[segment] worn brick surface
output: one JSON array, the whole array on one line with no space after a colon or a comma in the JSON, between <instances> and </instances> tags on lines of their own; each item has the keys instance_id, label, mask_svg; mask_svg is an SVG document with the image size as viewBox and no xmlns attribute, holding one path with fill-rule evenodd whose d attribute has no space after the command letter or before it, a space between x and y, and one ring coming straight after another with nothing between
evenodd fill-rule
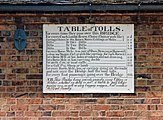
<instances>
[{"instance_id":1,"label":"worn brick surface","mask_svg":"<svg viewBox=\"0 0 163 120\"><path fill-rule=\"evenodd\" d=\"M0 14L0 119L3 120L162 120L163 118L163 31L163 12L151 13L139 13L139 17L137 13L117 13L92 13L91 19L96 23L116 23L120 24L127 23L131 23L135 24L135 93L133 94L81 94L42 94L42 81L43 83L42 72L43 57L42 50L43 43L42 32L42 25L44 22L53 23L90 23L90 14L84 13L82 15L73 13L65 14L45 14L39 13L38 15L30 13L21 15L21 13L14 14L10 13L6 14ZM19 16L23 20L25 32L27 33L27 45L24 51L18 51L15 49L13 40L16 27L14 20Z\"/></svg>"}]
</instances>

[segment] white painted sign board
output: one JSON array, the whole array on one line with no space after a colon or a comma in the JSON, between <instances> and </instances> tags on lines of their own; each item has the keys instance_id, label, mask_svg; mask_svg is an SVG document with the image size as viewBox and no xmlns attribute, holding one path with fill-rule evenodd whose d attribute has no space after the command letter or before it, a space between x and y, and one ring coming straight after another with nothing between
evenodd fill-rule
<instances>
[{"instance_id":1,"label":"white painted sign board","mask_svg":"<svg viewBox=\"0 0 163 120\"><path fill-rule=\"evenodd\" d=\"M44 24L43 27L43 92L46 93L134 93L134 24Z\"/></svg>"}]
</instances>

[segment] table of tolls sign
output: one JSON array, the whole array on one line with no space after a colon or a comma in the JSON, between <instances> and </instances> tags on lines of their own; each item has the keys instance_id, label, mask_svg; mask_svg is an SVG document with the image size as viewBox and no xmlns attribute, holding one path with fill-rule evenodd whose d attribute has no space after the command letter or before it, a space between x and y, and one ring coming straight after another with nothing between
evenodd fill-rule
<instances>
[{"instance_id":1,"label":"table of tolls sign","mask_svg":"<svg viewBox=\"0 0 163 120\"><path fill-rule=\"evenodd\" d=\"M43 92L46 93L134 93L134 24L44 24L43 27Z\"/></svg>"}]
</instances>

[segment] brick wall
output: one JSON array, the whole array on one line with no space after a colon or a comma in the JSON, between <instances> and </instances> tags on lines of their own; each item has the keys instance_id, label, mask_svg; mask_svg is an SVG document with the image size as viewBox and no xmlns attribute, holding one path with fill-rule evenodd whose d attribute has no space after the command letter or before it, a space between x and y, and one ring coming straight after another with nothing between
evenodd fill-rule
<instances>
[{"instance_id":1,"label":"brick wall","mask_svg":"<svg viewBox=\"0 0 163 120\"><path fill-rule=\"evenodd\" d=\"M66 14L28 14L30 13L23 14L19 13L15 14L0 14L0 120L162 120L163 118L163 13L158 13L107 13L103 14L97 13L92 13L92 18L90 19L90 15L86 13L74 14L76 13ZM42 57L43 57L42 48L43 44L42 31L42 27L43 23L91 23L89 22L98 23L118 23L120 24L131 23L135 24L135 94L43 94L42 91L42 66L43 62ZM26 49L20 52L15 49L13 40L16 27L15 18L21 18L27 35L27 45Z\"/></svg>"}]
</instances>

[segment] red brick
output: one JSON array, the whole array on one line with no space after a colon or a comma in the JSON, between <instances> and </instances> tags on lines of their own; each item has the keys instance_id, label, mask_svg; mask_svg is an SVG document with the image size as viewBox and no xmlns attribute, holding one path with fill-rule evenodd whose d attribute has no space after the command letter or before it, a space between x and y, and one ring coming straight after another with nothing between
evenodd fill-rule
<instances>
[{"instance_id":1,"label":"red brick","mask_svg":"<svg viewBox=\"0 0 163 120\"><path fill-rule=\"evenodd\" d=\"M155 55L159 55L163 53L163 49L152 49L152 54Z\"/></svg>"},{"instance_id":2,"label":"red brick","mask_svg":"<svg viewBox=\"0 0 163 120\"><path fill-rule=\"evenodd\" d=\"M40 110L40 105L29 105L29 111L36 111Z\"/></svg>"},{"instance_id":3,"label":"red brick","mask_svg":"<svg viewBox=\"0 0 163 120\"><path fill-rule=\"evenodd\" d=\"M136 82L136 86L137 85L145 86L147 84L147 80L137 80Z\"/></svg>"},{"instance_id":4,"label":"red brick","mask_svg":"<svg viewBox=\"0 0 163 120\"><path fill-rule=\"evenodd\" d=\"M10 105L3 105L1 108L2 111L6 111L6 113L9 112L10 114L11 110L10 112ZM11 114L12 114L13 113L11 113Z\"/></svg>"},{"instance_id":5,"label":"red brick","mask_svg":"<svg viewBox=\"0 0 163 120\"><path fill-rule=\"evenodd\" d=\"M162 45L159 43L148 43L147 46L149 48L161 48Z\"/></svg>"},{"instance_id":6,"label":"red brick","mask_svg":"<svg viewBox=\"0 0 163 120\"><path fill-rule=\"evenodd\" d=\"M13 95L10 93L6 93L6 91L5 91L1 93L0 92L0 97L3 98L9 98Z\"/></svg>"},{"instance_id":7,"label":"red brick","mask_svg":"<svg viewBox=\"0 0 163 120\"><path fill-rule=\"evenodd\" d=\"M7 112L7 116L10 117L15 116L15 112Z\"/></svg>"},{"instance_id":8,"label":"red brick","mask_svg":"<svg viewBox=\"0 0 163 120\"><path fill-rule=\"evenodd\" d=\"M0 62L0 68L6 68L7 66L7 62Z\"/></svg>"},{"instance_id":9,"label":"red brick","mask_svg":"<svg viewBox=\"0 0 163 120\"><path fill-rule=\"evenodd\" d=\"M132 111L125 111L125 112L124 116L127 117L132 116L130 117L134 116L134 112Z\"/></svg>"},{"instance_id":10,"label":"red brick","mask_svg":"<svg viewBox=\"0 0 163 120\"><path fill-rule=\"evenodd\" d=\"M151 98L155 98L162 97L163 95L161 91L155 91L153 92L154 91L146 93L146 97Z\"/></svg>"},{"instance_id":11,"label":"red brick","mask_svg":"<svg viewBox=\"0 0 163 120\"><path fill-rule=\"evenodd\" d=\"M61 117L65 116L65 117L70 115L70 112L68 111L54 111L52 114L52 116L59 117Z\"/></svg>"},{"instance_id":12,"label":"red brick","mask_svg":"<svg viewBox=\"0 0 163 120\"><path fill-rule=\"evenodd\" d=\"M137 97L138 96L140 98L145 97L145 93L138 93Z\"/></svg>"},{"instance_id":13,"label":"red brick","mask_svg":"<svg viewBox=\"0 0 163 120\"><path fill-rule=\"evenodd\" d=\"M79 116L79 111L71 111L70 114L70 116L77 117Z\"/></svg>"},{"instance_id":14,"label":"red brick","mask_svg":"<svg viewBox=\"0 0 163 120\"><path fill-rule=\"evenodd\" d=\"M6 116L6 112L0 112L0 117L5 117Z\"/></svg>"},{"instance_id":15,"label":"red brick","mask_svg":"<svg viewBox=\"0 0 163 120\"><path fill-rule=\"evenodd\" d=\"M107 120L107 118L105 117L95 117L97 118L93 118L93 120Z\"/></svg>"},{"instance_id":16,"label":"red brick","mask_svg":"<svg viewBox=\"0 0 163 120\"><path fill-rule=\"evenodd\" d=\"M5 79L5 74L0 74L0 79Z\"/></svg>"},{"instance_id":17,"label":"red brick","mask_svg":"<svg viewBox=\"0 0 163 120\"><path fill-rule=\"evenodd\" d=\"M141 55L151 54L151 49L136 49L135 52L135 54L140 55Z\"/></svg>"},{"instance_id":18,"label":"red brick","mask_svg":"<svg viewBox=\"0 0 163 120\"><path fill-rule=\"evenodd\" d=\"M151 102L151 104L160 104L160 99L152 99Z\"/></svg>"},{"instance_id":19,"label":"red brick","mask_svg":"<svg viewBox=\"0 0 163 120\"><path fill-rule=\"evenodd\" d=\"M151 66L155 66L153 65L158 64L160 62L161 58L161 56L159 55L149 55L145 58L150 61L149 64ZM154 63L155 63L156 64L154 64Z\"/></svg>"},{"instance_id":20,"label":"red brick","mask_svg":"<svg viewBox=\"0 0 163 120\"><path fill-rule=\"evenodd\" d=\"M19 111L21 112L17 111L16 113L16 117L21 117L25 116L25 115L24 111Z\"/></svg>"},{"instance_id":21,"label":"red brick","mask_svg":"<svg viewBox=\"0 0 163 120\"><path fill-rule=\"evenodd\" d=\"M42 75L38 74L33 74L31 75L27 75L26 78L29 79L42 79Z\"/></svg>"},{"instance_id":22,"label":"red brick","mask_svg":"<svg viewBox=\"0 0 163 120\"><path fill-rule=\"evenodd\" d=\"M124 112L122 111L108 111L107 114L108 117L124 117Z\"/></svg>"},{"instance_id":23,"label":"red brick","mask_svg":"<svg viewBox=\"0 0 163 120\"><path fill-rule=\"evenodd\" d=\"M56 118L43 117L42 117L37 120L56 120Z\"/></svg>"},{"instance_id":24,"label":"red brick","mask_svg":"<svg viewBox=\"0 0 163 120\"><path fill-rule=\"evenodd\" d=\"M17 88L16 86L16 92L19 92L17 93L22 92L27 92L28 90L28 88L26 87L22 87L18 86Z\"/></svg>"},{"instance_id":25,"label":"red brick","mask_svg":"<svg viewBox=\"0 0 163 120\"><path fill-rule=\"evenodd\" d=\"M29 120L29 118L25 117L18 117L14 118L14 120Z\"/></svg>"},{"instance_id":26,"label":"red brick","mask_svg":"<svg viewBox=\"0 0 163 120\"><path fill-rule=\"evenodd\" d=\"M28 105L24 105L23 104L19 105L12 105L11 108L12 111L27 111L28 109Z\"/></svg>"},{"instance_id":27,"label":"red brick","mask_svg":"<svg viewBox=\"0 0 163 120\"><path fill-rule=\"evenodd\" d=\"M141 74L148 73L147 70L147 68L137 68L135 71L135 73Z\"/></svg>"},{"instance_id":28,"label":"red brick","mask_svg":"<svg viewBox=\"0 0 163 120\"><path fill-rule=\"evenodd\" d=\"M30 99L29 102L29 104L42 104L43 100L42 102L42 99Z\"/></svg>"},{"instance_id":29,"label":"red brick","mask_svg":"<svg viewBox=\"0 0 163 120\"><path fill-rule=\"evenodd\" d=\"M0 50L0 55L5 55L5 50Z\"/></svg>"},{"instance_id":30,"label":"red brick","mask_svg":"<svg viewBox=\"0 0 163 120\"><path fill-rule=\"evenodd\" d=\"M161 79L161 74L152 74L152 79Z\"/></svg>"},{"instance_id":31,"label":"red brick","mask_svg":"<svg viewBox=\"0 0 163 120\"><path fill-rule=\"evenodd\" d=\"M91 111L80 111L80 114L79 115L84 117L85 116L91 116Z\"/></svg>"},{"instance_id":32,"label":"red brick","mask_svg":"<svg viewBox=\"0 0 163 120\"><path fill-rule=\"evenodd\" d=\"M43 99L43 104L51 104L51 101L53 100L49 99Z\"/></svg>"},{"instance_id":33,"label":"red brick","mask_svg":"<svg viewBox=\"0 0 163 120\"><path fill-rule=\"evenodd\" d=\"M39 109L42 110L57 110L57 106L55 105L40 105Z\"/></svg>"},{"instance_id":34,"label":"red brick","mask_svg":"<svg viewBox=\"0 0 163 120\"><path fill-rule=\"evenodd\" d=\"M108 99L107 102L107 104L123 104L124 100L125 99Z\"/></svg>"},{"instance_id":35,"label":"red brick","mask_svg":"<svg viewBox=\"0 0 163 120\"><path fill-rule=\"evenodd\" d=\"M135 111L134 114L134 116L140 117L140 118L148 116L148 113L145 111Z\"/></svg>"},{"instance_id":36,"label":"red brick","mask_svg":"<svg viewBox=\"0 0 163 120\"><path fill-rule=\"evenodd\" d=\"M137 110L147 110L147 105L138 105L137 108Z\"/></svg>"},{"instance_id":37,"label":"red brick","mask_svg":"<svg viewBox=\"0 0 163 120\"><path fill-rule=\"evenodd\" d=\"M147 46L147 44L145 43L138 43L137 47L140 48L146 48Z\"/></svg>"},{"instance_id":38,"label":"red brick","mask_svg":"<svg viewBox=\"0 0 163 120\"><path fill-rule=\"evenodd\" d=\"M151 104L151 99L145 99L144 104Z\"/></svg>"},{"instance_id":39,"label":"red brick","mask_svg":"<svg viewBox=\"0 0 163 120\"><path fill-rule=\"evenodd\" d=\"M84 106L83 105L73 104L69 104L71 105L66 105L66 109L69 110L79 110L79 111L84 109Z\"/></svg>"},{"instance_id":40,"label":"red brick","mask_svg":"<svg viewBox=\"0 0 163 120\"><path fill-rule=\"evenodd\" d=\"M9 55L16 55L16 50L7 50L6 54Z\"/></svg>"},{"instance_id":41,"label":"red brick","mask_svg":"<svg viewBox=\"0 0 163 120\"><path fill-rule=\"evenodd\" d=\"M135 105L124 105L123 108L124 112L126 110L137 110L137 106Z\"/></svg>"},{"instance_id":42,"label":"red brick","mask_svg":"<svg viewBox=\"0 0 163 120\"><path fill-rule=\"evenodd\" d=\"M80 102L82 104L92 104L97 102L97 99L81 99Z\"/></svg>"},{"instance_id":43,"label":"red brick","mask_svg":"<svg viewBox=\"0 0 163 120\"><path fill-rule=\"evenodd\" d=\"M57 96L54 94L43 94L44 98L55 98Z\"/></svg>"},{"instance_id":44,"label":"red brick","mask_svg":"<svg viewBox=\"0 0 163 120\"><path fill-rule=\"evenodd\" d=\"M161 81L162 80L148 80L147 83L147 85L160 85Z\"/></svg>"},{"instance_id":45,"label":"red brick","mask_svg":"<svg viewBox=\"0 0 163 120\"><path fill-rule=\"evenodd\" d=\"M37 112L30 111L26 111L25 114L25 116L32 117L41 117L42 116L42 112L37 111Z\"/></svg>"},{"instance_id":46,"label":"red brick","mask_svg":"<svg viewBox=\"0 0 163 120\"><path fill-rule=\"evenodd\" d=\"M29 69L27 68L16 68L12 70L12 73L23 73L21 74L25 73L28 73Z\"/></svg>"},{"instance_id":47,"label":"red brick","mask_svg":"<svg viewBox=\"0 0 163 120\"><path fill-rule=\"evenodd\" d=\"M15 87L5 87L7 88L6 91L9 92L15 92L15 90L16 92Z\"/></svg>"},{"instance_id":48,"label":"red brick","mask_svg":"<svg viewBox=\"0 0 163 120\"><path fill-rule=\"evenodd\" d=\"M7 103L6 99L0 99L0 106L6 105L6 101Z\"/></svg>"},{"instance_id":49,"label":"red brick","mask_svg":"<svg viewBox=\"0 0 163 120\"><path fill-rule=\"evenodd\" d=\"M92 106L93 105L87 104L85 105L83 105L83 109L86 111L91 111L93 109Z\"/></svg>"},{"instance_id":50,"label":"red brick","mask_svg":"<svg viewBox=\"0 0 163 120\"><path fill-rule=\"evenodd\" d=\"M148 110L157 110L157 105L148 105Z\"/></svg>"},{"instance_id":51,"label":"red brick","mask_svg":"<svg viewBox=\"0 0 163 120\"><path fill-rule=\"evenodd\" d=\"M146 42L146 43L151 41L151 38L150 37L142 36L138 36L138 39L137 37L135 42Z\"/></svg>"},{"instance_id":52,"label":"red brick","mask_svg":"<svg viewBox=\"0 0 163 120\"><path fill-rule=\"evenodd\" d=\"M8 98L10 99L7 99L7 104L16 104L16 99L12 98Z\"/></svg>"},{"instance_id":53,"label":"red brick","mask_svg":"<svg viewBox=\"0 0 163 120\"><path fill-rule=\"evenodd\" d=\"M7 79L14 80L16 79L16 74L7 74Z\"/></svg>"},{"instance_id":54,"label":"red brick","mask_svg":"<svg viewBox=\"0 0 163 120\"><path fill-rule=\"evenodd\" d=\"M119 105L110 105L109 109L114 111L115 110L120 110L121 108L121 106Z\"/></svg>"},{"instance_id":55,"label":"red brick","mask_svg":"<svg viewBox=\"0 0 163 120\"><path fill-rule=\"evenodd\" d=\"M148 68L147 72L150 73L162 73L163 69L161 68Z\"/></svg>"},{"instance_id":56,"label":"red brick","mask_svg":"<svg viewBox=\"0 0 163 120\"><path fill-rule=\"evenodd\" d=\"M162 91L161 88L161 86L151 86L151 91Z\"/></svg>"},{"instance_id":57,"label":"red brick","mask_svg":"<svg viewBox=\"0 0 163 120\"><path fill-rule=\"evenodd\" d=\"M0 25L0 30L6 30L7 28L8 27L4 25ZM1 18L1 21L4 21L4 19L2 20Z\"/></svg>"},{"instance_id":58,"label":"red brick","mask_svg":"<svg viewBox=\"0 0 163 120\"><path fill-rule=\"evenodd\" d=\"M92 111L91 115L95 117L99 116L99 112L97 111Z\"/></svg>"},{"instance_id":59,"label":"red brick","mask_svg":"<svg viewBox=\"0 0 163 120\"><path fill-rule=\"evenodd\" d=\"M152 117L148 118L148 120L161 120L163 118L161 117L156 117L150 116Z\"/></svg>"},{"instance_id":60,"label":"red brick","mask_svg":"<svg viewBox=\"0 0 163 120\"><path fill-rule=\"evenodd\" d=\"M157 105L157 109L160 110L162 110L163 112L163 105L161 104L162 105Z\"/></svg>"},{"instance_id":61,"label":"red brick","mask_svg":"<svg viewBox=\"0 0 163 120\"><path fill-rule=\"evenodd\" d=\"M4 87L0 87L0 93L4 93L6 90L6 88Z\"/></svg>"},{"instance_id":62,"label":"red brick","mask_svg":"<svg viewBox=\"0 0 163 120\"><path fill-rule=\"evenodd\" d=\"M68 99L53 99L52 102L52 104L62 104L69 103L70 100Z\"/></svg>"},{"instance_id":63,"label":"red brick","mask_svg":"<svg viewBox=\"0 0 163 120\"><path fill-rule=\"evenodd\" d=\"M159 110L155 111L149 111L148 114L149 117L154 116L154 117L159 116L161 117L162 115L162 111L157 111Z\"/></svg>"},{"instance_id":64,"label":"red brick","mask_svg":"<svg viewBox=\"0 0 163 120\"><path fill-rule=\"evenodd\" d=\"M98 99L97 102L99 104L105 104L106 102L106 100L104 99Z\"/></svg>"},{"instance_id":65,"label":"red brick","mask_svg":"<svg viewBox=\"0 0 163 120\"><path fill-rule=\"evenodd\" d=\"M107 105L94 105L93 108L95 110L109 110L109 106Z\"/></svg>"},{"instance_id":66,"label":"red brick","mask_svg":"<svg viewBox=\"0 0 163 120\"><path fill-rule=\"evenodd\" d=\"M80 99L71 99L70 102L72 104L79 104L80 103Z\"/></svg>"},{"instance_id":67,"label":"red brick","mask_svg":"<svg viewBox=\"0 0 163 120\"><path fill-rule=\"evenodd\" d=\"M136 93L137 92L145 92L149 90L150 88L151 87L138 86L135 88Z\"/></svg>"}]
</instances>

